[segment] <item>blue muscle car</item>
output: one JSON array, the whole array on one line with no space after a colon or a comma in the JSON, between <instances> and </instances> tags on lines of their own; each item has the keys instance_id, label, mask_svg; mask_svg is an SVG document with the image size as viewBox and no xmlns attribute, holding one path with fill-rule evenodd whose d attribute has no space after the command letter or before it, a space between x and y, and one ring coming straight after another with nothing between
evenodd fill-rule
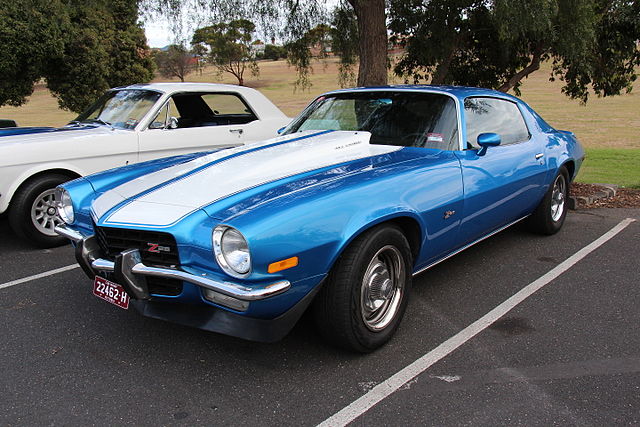
<instances>
[{"instance_id":1,"label":"blue muscle car","mask_svg":"<svg viewBox=\"0 0 640 427\"><path fill-rule=\"evenodd\" d=\"M277 138L244 146L168 158L120 168L77 179L58 188L59 212L65 223L56 230L74 241L77 260L94 284L93 294L121 307L133 306L144 315L257 341L275 341L286 335L307 308L312 308L322 334L340 346L365 353L388 342L400 324L410 295L412 276L520 220L526 220L533 231L546 234L558 232L566 218L568 189L584 158L584 152L572 132L555 130L521 100L499 92L474 88L423 86L393 86L333 91L317 98Z\"/></svg>"}]
</instances>

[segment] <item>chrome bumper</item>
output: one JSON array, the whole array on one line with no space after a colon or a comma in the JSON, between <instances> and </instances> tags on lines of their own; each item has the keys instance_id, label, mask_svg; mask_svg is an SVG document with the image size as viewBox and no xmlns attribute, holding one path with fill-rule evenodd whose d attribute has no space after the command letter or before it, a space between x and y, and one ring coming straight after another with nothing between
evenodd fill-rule
<instances>
[{"instance_id":1,"label":"chrome bumper","mask_svg":"<svg viewBox=\"0 0 640 427\"><path fill-rule=\"evenodd\" d=\"M232 282L215 280L183 271L166 268L148 266L142 263L140 252L136 249L126 250L117 255L114 261L101 258L102 252L94 235L85 236L62 225L55 228L57 233L70 239L76 244L76 259L87 275L92 279L101 272L113 273L118 283L122 285L133 298L142 300L150 299L145 277L150 276L172 279L176 279L193 284L207 290L243 301L255 301L271 297L287 291L291 286L289 281L278 281L273 283L248 286Z\"/></svg>"}]
</instances>

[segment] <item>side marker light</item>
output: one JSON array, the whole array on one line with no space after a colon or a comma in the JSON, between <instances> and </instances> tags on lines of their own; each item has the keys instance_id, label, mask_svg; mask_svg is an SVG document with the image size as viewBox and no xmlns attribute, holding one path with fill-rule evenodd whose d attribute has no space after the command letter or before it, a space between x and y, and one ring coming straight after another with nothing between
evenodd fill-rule
<instances>
[{"instance_id":1,"label":"side marker light","mask_svg":"<svg viewBox=\"0 0 640 427\"><path fill-rule=\"evenodd\" d=\"M275 273L287 269L294 267L298 265L298 256L283 260L272 263L268 266L268 273Z\"/></svg>"}]
</instances>

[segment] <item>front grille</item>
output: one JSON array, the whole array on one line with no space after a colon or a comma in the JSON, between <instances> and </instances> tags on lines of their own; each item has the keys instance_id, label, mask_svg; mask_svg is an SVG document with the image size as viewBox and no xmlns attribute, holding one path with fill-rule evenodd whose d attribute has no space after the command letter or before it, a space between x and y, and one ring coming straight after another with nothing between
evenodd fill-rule
<instances>
[{"instance_id":1,"label":"front grille","mask_svg":"<svg viewBox=\"0 0 640 427\"><path fill-rule=\"evenodd\" d=\"M152 231L94 226L99 245L106 258L114 260L116 255L127 249L138 249L143 263L148 266L178 268L180 264L177 246L174 236L168 233ZM148 276L147 283L150 293L160 295L179 295L182 291L182 281L174 279L167 279Z\"/></svg>"}]
</instances>

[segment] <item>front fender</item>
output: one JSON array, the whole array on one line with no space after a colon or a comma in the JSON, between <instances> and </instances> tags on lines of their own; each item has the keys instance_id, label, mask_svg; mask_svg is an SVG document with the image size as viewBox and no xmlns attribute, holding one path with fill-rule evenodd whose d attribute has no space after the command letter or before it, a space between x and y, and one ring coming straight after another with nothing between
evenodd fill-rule
<instances>
[{"instance_id":1,"label":"front fender","mask_svg":"<svg viewBox=\"0 0 640 427\"><path fill-rule=\"evenodd\" d=\"M7 166L0 168L0 213L6 211L15 193L20 186L30 178L38 174L46 172L57 173L65 172L71 175L82 176L87 172L82 169L77 167L77 165L62 161L42 163L28 166L25 170L25 165Z\"/></svg>"}]
</instances>

